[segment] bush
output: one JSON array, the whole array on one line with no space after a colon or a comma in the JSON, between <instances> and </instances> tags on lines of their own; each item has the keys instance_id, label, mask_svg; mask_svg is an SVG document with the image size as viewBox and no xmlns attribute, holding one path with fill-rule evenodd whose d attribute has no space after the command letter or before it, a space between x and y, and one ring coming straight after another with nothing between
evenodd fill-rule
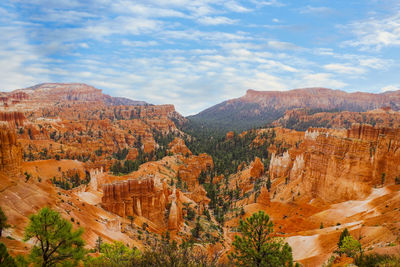
<instances>
[{"instance_id":1,"label":"bush","mask_svg":"<svg viewBox=\"0 0 400 267\"><path fill-rule=\"evenodd\" d=\"M377 266L381 267L385 266L390 267L400 266L400 257L398 256L387 255L373 254L370 254L366 255L360 255L356 257L355 258L355 264L359 267L364 267Z\"/></svg>"},{"instance_id":2,"label":"bush","mask_svg":"<svg viewBox=\"0 0 400 267\"><path fill-rule=\"evenodd\" d=\"M358 253L362 251L362 248L360 242L356 240L351 236L347 236L343 238L341 247L339 249L340 252L345 254L349 257L353 257Z\"/></svg>"}]
</instances>

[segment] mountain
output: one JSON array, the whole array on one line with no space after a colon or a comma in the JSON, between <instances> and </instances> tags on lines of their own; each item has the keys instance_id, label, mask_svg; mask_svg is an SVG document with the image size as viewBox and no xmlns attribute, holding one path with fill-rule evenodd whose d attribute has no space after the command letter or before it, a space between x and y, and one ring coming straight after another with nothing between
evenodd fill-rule
<instances>
[{"instance_id":1,"label":"mountain","mask_svg":"<svg viewBox=\"0 0 400 267\"><path fill-rule=\"evenodd\" d=\"M63 101L99 101L109 105L131 105L135 106L142 105L150 105L143 101L132 100L127 98L117 97L112 97L102 93L102 90L82 83L43 83L28 88L15 90L11 92L4 92L0 93L2 97L6 97L12 99L19 99L17 100L25 99L38 100L46 102Z\"/></svg>"},{"instance_id":2,"label":"mountain","mask_svg":"<svg viewBox=\"0 0 400 267\"><path fill-rule=\"evenodd\" d=\"M302 108L323 111L349 111L358 112L376 109L383 107L389 107L394 110L400 110L400 91L388 92L377 94L361 92L348 93L340 90L335 90L324 88L305 88L286 91L265 91L247 90L246 94L242 97L235 99L228 100L209 108L193 116L188 117L193 124L213 129L234 130L240 131L246 129L265 125L283 116L287 110Z\"/></svg>"}]
</instances>

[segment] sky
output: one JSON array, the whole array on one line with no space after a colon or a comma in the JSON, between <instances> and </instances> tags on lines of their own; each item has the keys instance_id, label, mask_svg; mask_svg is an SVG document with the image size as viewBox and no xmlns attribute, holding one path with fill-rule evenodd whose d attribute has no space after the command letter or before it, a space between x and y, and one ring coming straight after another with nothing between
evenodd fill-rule
<instances>
[{"instance_id":1,"label":"sky","mask_svg":"<svg viewBox=\"0 0 400 267\"><path fill-rule=\"evenodd\" d=\"M72 82L87 83L113 96L121 96L156 104L174 104L178 112L184 115L190 115L228 99L243 96L247 89L266 91L311 87L324 87L349 91L379 92L400 89L400 1L396 0L235 0L84 0L1 0L0 5L0 91L8 91L47 82Z\"/></svg>"}]
</instances>

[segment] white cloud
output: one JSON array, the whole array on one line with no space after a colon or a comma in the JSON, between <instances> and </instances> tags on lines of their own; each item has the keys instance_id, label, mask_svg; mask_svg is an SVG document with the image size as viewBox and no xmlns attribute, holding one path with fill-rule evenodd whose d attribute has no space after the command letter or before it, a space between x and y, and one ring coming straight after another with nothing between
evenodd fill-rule
<instances>
[{"instance_id":1,"label":"white cloud","mask_svg":"<svg viewBox=\"0 0 400 267\"><path fill-rule=\"evenodd\" d=\"M230 19L226 17L220 16L214 17L210 17L206 16L208 17L202 17L198 19L198 22L205 25L214 25L229 24L233 24L237 23L237 20Z\"/></svg>"},{"instance_id":2,"label":"white cloud","mask_svg":"<svg viewBox=\"0 0 400 267\"><path fill-rule=\"evenodd\" d=\"M366 72L366 69L361 67L352 66L348 64L344 64L332 63L334 64L330 64L324 65L324 69L337 73L351 75L357 75L362 74Z\"/></svg>"},{"instance_id":3,"label":"white cloud","mask_svg":"<svg viewBox=\"0 0 400 267\"><path fill-rule=\"evenodd\" d=\"M264 1L262 0L250 0L251 3L255 4L258 8L261 7L266 6L281 7L286 5L282 3L277 0Z\"/></svg>"},{"instance_id":4,"label":"white cloud","mask_svg":"<svg viewBox=\"0 0 400 267\"><path fill-rule=\"evenodd\" d=\"M337 89L345 87L347 85L346 83L339 80L335 79L333 75L329 73L313 73L311 74L305 74L299 82L295 83L297 88L304 87L325 87Z\"/></svg>"},{"instance_id":5,"label":"white cloud","mask_svg":"<svg viewBox=\"0 0 400 267\"><path fill-rule=\"evenodd\" d=\"M301 14L308 14L321 15L325 15L333 12L333 9L329 8L330 7L318 6L320 7L310 6L309 5L304 7L299 10Z\"/></svg>"},{"instance_id":6,"label":"white cloud","mask_svg":"<svg viewBox=\"0 0 400 267\"><path fill-rule=\"evenodd\" d=\"M125 46L136 47L147 47L154 46L158 45L158 42L154 41L136 41L122 40L121 44Z\"/></svg>"},{"instance_id":7,"label":"white cloud","mask_svg":"<svg viewBox=\"0 0 400 267\"><path fill-rule=\"evenodd\" d=\"M343 46L348 46L357 47L362 50L379 50L385 47L392 46L396 46L400 45L400 11L393 15L388 17L382 18L372 18L362 21L355 22L343 27L344 29L349 30L355 35L355 39L343 42Z\"/></svg>"},{"instance_id":8,"label":"white cloud","mask_svg":"<svg viewBox=\"0 0 400 267\"><path fill-rule=\"evenodd\" d=\"M299 50L302 48L294 44L288 42L284 42L273 40L268 42L268 46L274 49L279 50Z\"/></svg>"},{"instance_id":9,"label":"white cloud","mask_svg":"<svg viewBox=\"0 0 400 267\"><path fill-rule=\"evenodd\" d=\"M382 88L381 87L381 92L394 91L400 90L399 86L391 85L387 85L389 86L386 86Z\"/></svg>"},{"instance_id":10,"label":"white cloud","mask_svg":"<svg viewBox=\"0 0 400 267\"><path fill-rule=\"evenodd\" d=\"M225 3L225 7L232 11L240 13L245 12L249 12L252 10L241 5L234 1L228 1Z\"/></svg>"}]
</instances>

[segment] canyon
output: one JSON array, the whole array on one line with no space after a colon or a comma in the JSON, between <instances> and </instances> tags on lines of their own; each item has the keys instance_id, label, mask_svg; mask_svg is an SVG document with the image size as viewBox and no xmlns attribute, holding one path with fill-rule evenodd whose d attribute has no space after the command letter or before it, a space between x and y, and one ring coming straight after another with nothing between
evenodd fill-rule
<instances>
[{"instance_id":1,"label":"canyon","mask_svg":"<svg viewBox=\"0 0 400 267\"><path fill-rule=\"evenodd\" d=\"M184 130L186 125L193 122L177 113L173 105L153 105L140 101L113 97L103 94L101 90L85 84L42 84L28 88L1 93L0 122L0 205L7 217L10 225L0 239L4 242L12 255L26 254L33 245L22 241L25 227L31 214L46 206L53 208L76 227L83 227L87 248L93 248L99 236L106 242L119 241L142 250L148 248L148 242L166 234L179 243L192 239L198 248L210 254L218 253L218 263L226 263L239 222L260 210L269 214L274 223L275 234L283 238L292 247L294 260L306 266L320 266L329 259L335 249L340 233L346 228L359 239L365 251L394 254L399 251L400 226L397 218L400 214L400 142L398 92L381 94L349 93L320 88L295 90L281 93L249 91L241 99L228 101L217 109L236 112L232 106L241 103L256 103L259 114L267 110L277 112L271 127L265 127L238 133L225 131L223 137L212 136L205 140ZM234 154L246 144L247 158L239 162L238 155L234 156L236 166L233 173L215 171L227 153ZM215 149L207 153L199 150L203 142L216 142ZM196 237L192 234L198 223L203 231ZM231 147L232 151L220 151L221 147ZM255 112L242 105L243 112ZM310 107L329 111L309 111ZM257 149L264 153L256 154Z\"/></svg>"}]
</instances>

